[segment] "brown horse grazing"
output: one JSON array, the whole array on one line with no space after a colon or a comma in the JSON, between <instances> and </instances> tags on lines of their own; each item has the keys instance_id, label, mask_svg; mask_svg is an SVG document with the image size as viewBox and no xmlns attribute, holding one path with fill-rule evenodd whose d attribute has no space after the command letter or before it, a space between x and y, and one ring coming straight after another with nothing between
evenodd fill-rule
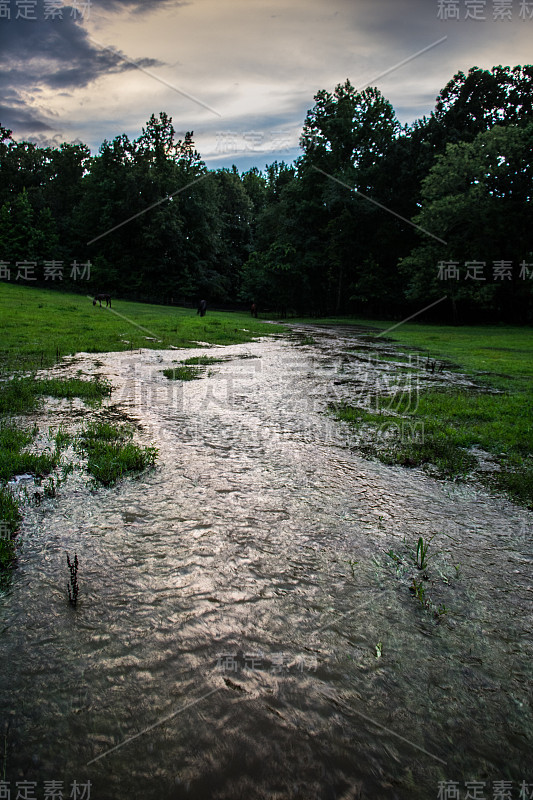
<instances>
[{"instance_id":1,"label":"brown horse grazing","mask_svg":"<svg viewBox=\"0 0 533 800\"><path fill-rule=\"evenodd\" d=\"M107 306L111 307L111 297L109 294L101 293L96 295L93 301L93 306L95 306L98 300L100 304L100 308L102 305L102 300L105 300L106 304L106 308Z\"/></svg>"},{"instance_id":2,"label":"brown horse grazing","mask_svg":"<svg viewBox=\"0 0 533 800\"><path fill-rule=\"evenodd\" d=\"M204 316L206 312L207 304L206 300L200 300L198 307L197 314L198 316L198 314L202 317Z\"/></svg>"}]
</instances>

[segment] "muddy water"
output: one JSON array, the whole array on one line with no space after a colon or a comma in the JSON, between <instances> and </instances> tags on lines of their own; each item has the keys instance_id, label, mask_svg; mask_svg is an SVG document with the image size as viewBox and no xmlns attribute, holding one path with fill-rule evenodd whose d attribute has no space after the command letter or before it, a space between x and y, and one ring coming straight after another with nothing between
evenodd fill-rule
<instances>
[{"instance_id":1,"label":"muddy water","mask_svg":"<svg viewBox=\"0 0 533 800\"><path fill-rule=\"evenodd\" d=\"M533 783L531 680L532 676L533 532L529 513L470 484L441 483L422 473L362 459L346 427L325 414L331 400L365 401L376 393L416 396L418 384L458 381L449 373L432 374L386 344L348 330L295 329L292 337L197 351L153 351L74 357L57 371L106 375L116 388L106 407L92 414L137 422L139 442L159 446L158 467L113 489L92 491L81 471L70 476L55 499L27 508L19 565L9 592L0 599L0 734L0 763L15 798L17 781L35 781L35 797L44 798L46 781L62 781L67 798L73 782L90 785L94 800L151 798L292 798L437 798L441 781L456 781L463 798L471 781L486 783L477 796L490 797L498 780L518 798L522 781ZM200 380L178 385L161 374L175 359L198 354L225 357ZM409 547L434 535L424 589L432 607L424 609L409 590L410 581L422 575L409 559ZM55 401L38 422L75 430L87 412ZM80 597L76 611L66 602L66 551L79 555ZM444 604L449 611L437 619L432 610Z\"/></svg>"}]
</instances>

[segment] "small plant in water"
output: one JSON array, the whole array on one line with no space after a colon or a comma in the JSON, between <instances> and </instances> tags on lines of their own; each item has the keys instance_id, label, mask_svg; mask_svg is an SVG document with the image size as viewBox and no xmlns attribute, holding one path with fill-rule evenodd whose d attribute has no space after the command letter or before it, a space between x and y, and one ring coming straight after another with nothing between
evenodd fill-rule
<instances>
[{"instance_id":1,"label":"small plant in water","mask_svg":"<svg viewBox=\"0 0 533 800\"><path fill-rule=\"evenodd\" d=\"M411 584L410 590L424 607L428 602L425 597L425 587L422 581L417 581L414 577Z\"/></svg>"},{"instance_id":2,"label":"small plant in water","mask_svg":"<svg viewBox=\"0 0 533 800\"><path fill-rule=\"evenodd\" d=\"M6 780L7 755L7 746L9 730L11 722L8 721L4 735L4 743L2 761L2 777L1 779L4 783Z\"/></svg>"},{"instance_id":3,"label":"small plant in water","mask_svg":"<svg viewBox=\"0 0 533 800\"><path fill-rule=\"evenodd\" d=\"M79 563L77 555L76 553L73 562L70 561L69 555L67 552L67 562L70 572L70 580L67 585L70 604L75 607L77 603L77 599L79 591L79 588L77 576Z\"/></svg>"},{"instance_id":4,"label":"small plant in water","mask_svg":"<svg viewBox=\"0 0 533 800\"><path fill-rule=\"evenodd\" d=\"M188 381L195 380L202 378L203 368L199 366L186 365L182 365L174 368L165 369L162 371L165 376L166 377L171 380Z\"/></svg>"},{"instance_id":5,"label":"small plant in water","mask_svg":"<svg viewBox=\"0 0 533 800\"><path fill-rule=\"evenodd\" d=\"M354 566L358 564L360 562L352 559L350 559L345 562L345 563L349 564L351 569L352 577L356 577L355 576Z\"/></svg>"},{"instance_id":6,"label":"small plant in water","mask_svg":"<svg viewBox=\"0 0 533 800\"><path fill-rule=\"evenodd\" d=\"M385 553L397 564L401 563L401 557L391 549Z\"/></svg>"},{"instance_id":7,"label":"small plant in water","mask_svg":"<svg viewBox=\"0 0 533 800\"><path fill-rule=\"evenodd\" d=\"M391 560L394 566L395 573L397 577L402 575L406 572L408 568L402 556L391 548L386 554Z\"/></svg>"},{"instance_id":8,"label":"small plant in water","mask_svg":"<svg viewBox=\"0 0 533 800\"><path fill-rule=\"evenodd\" d=\"M307 335L303 335L300 341L296 342L297 345L312 345L316 344L316 343L315 339L311 336Z\"/></svg>"},{"instance_id":9,"label":"small plant in water","mask_svg":"<svg viewBox=\"0 0 533 800\"><path fill-rule=\"evenodd\" d=\"M44 487L44 493L45 497L52 498L56 498L56 484L53 477L49 477L48 481L44 484L43 489Z\"/></svg>"},{"instance_id":10,"label":"small plant in water","mask_svg":"<svg viewBox=\"0 0 533 800\"><path fill-rule=\"evenodd\" d=\"M70 463L66 463L68 464L61 464L62 481L65 481L66 477L70 474L74 472L74 464Z\"/></svg>"},{"instance_id":11,"label":"small plant in water","mask_svg":"<svg viewBox=\"0 0 533 800\"><path fill-rule=\"evenodd\" d=\"M375 647L375 655L376 659L379 659L382 655L382 649L383 645L381 641L379 641Z\"/></svg>"},{"instance_id":12,"label":"small plant in water","mask_svg":"<svg viewBox=\"0 0 533 800\"><path fill-rule=\"evenodd\" d=\"M416 564L419 570L422 570L426 568L428 559L427 552L432 539L425 542L421 535L418 540L416 551Z\"/></svg>"}]
</instances>

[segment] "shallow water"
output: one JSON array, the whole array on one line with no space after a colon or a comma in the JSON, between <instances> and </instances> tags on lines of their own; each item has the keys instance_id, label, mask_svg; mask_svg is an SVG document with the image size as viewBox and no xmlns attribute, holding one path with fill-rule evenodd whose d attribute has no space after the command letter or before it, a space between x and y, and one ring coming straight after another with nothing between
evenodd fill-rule
<instances>
[{"instance_id":1,"label":"shallow water","mask_svg":"<svg viewBox=\"0 0 533 800\"><path fill-rule=\"evenodd\" d=\"M157 468L112 489L91 490L86 476L75 472L52 499L26 509L19 565L8 593L0 598L0 733L5 735L5 779L11 782L36 781L35 797L44 798L45 781L63 781L67 798L73 781L91 784L91 798L218 798L437 798L440 781L457 781L463 798L469 781L485 782L484 796L493 798L494 781L507 781L517 799L522 780L533 784L532 650L533 530L531 514L473 485L439 482L422 473L362 459L347 427L326 415L328 402L407 394L415 403L419 384L470 383L445 371L436 375L365 331L300 327L290 337L222 348L83 355L65 361L58 372L107 375L116 390L99 412L82 411L81 404L55 400L37 422L76 430L88 413L138 423L137 441L160 448ZM435 606L444 603L449 612L438 619L408 591L412 576L421 577L406 551L421 536L432 539L426 591ZM178 359L203 354L225 357L199 380L181 384L168 381L160 372ZM79 554L80 599L75 610L68 605L66 552ZM403 556L400 568L386 552L391 550Z\"/></svg>"}]
</instances>

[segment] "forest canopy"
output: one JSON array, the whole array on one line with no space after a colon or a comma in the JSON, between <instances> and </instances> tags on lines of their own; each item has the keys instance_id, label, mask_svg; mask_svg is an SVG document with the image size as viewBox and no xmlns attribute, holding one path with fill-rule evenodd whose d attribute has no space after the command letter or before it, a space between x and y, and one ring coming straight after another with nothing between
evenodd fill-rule
<instances>
[{"instance_id":1,"label":"forest canopy","mask_svg":"<svg viewBox=\"0 0 533 800\"><path fill-rule=\"evenodd\" d=\"M255 301L260 310L284 310L311 315L349 314L398 317L447 297L432 313L453 322L504 321L533 322L533 229L531 207L533 188L533 65L459 71L437 96L434 112L410 125L401 125L390 102L375 87L357 91L348 80L331 91L319 90L304 122L300 140L302 155L292 164L276 162L240 173L237 168L209 170L194 146L193 131L177 140L172 120L164 111L150 117L137 140L123 134L103 143L94 157L85 144L62 144L58 149L13 139L12 132L0 125L0 279L10 280L34 277L30 285L88 291L71 277L71 264L91 264L90 292L106 291L125 298L188 305L204 297L213 305L232 307Z\"/></svg>"}]
</instances>

